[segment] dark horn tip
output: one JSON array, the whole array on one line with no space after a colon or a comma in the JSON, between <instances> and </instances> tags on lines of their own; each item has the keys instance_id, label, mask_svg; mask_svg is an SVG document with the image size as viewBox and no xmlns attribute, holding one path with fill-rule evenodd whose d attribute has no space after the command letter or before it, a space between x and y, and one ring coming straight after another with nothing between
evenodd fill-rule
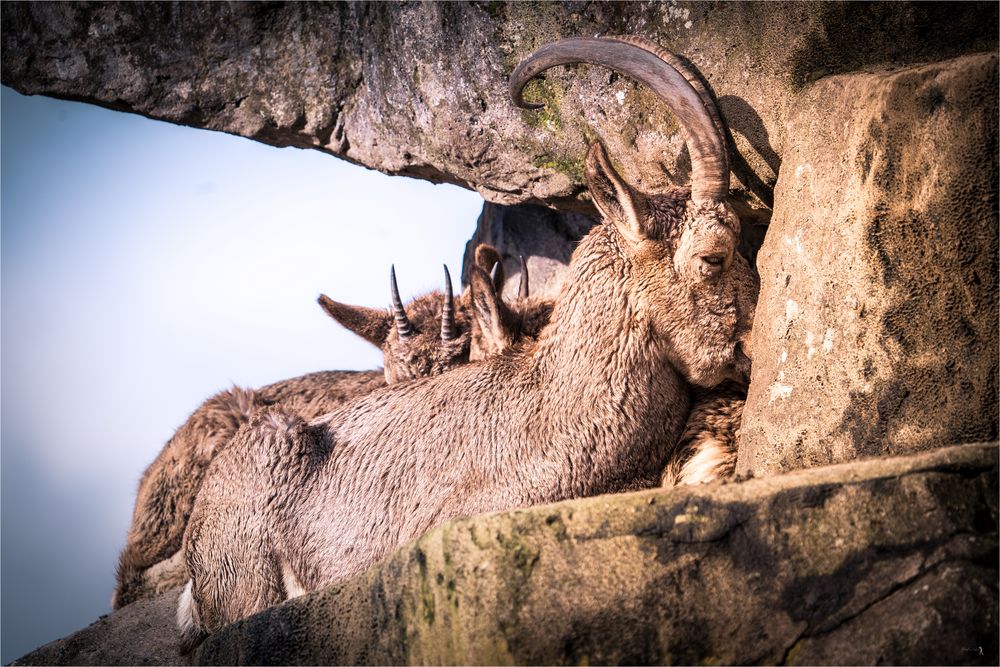
<instances>
[{"instance_id":1,"label":"dark horn tip","mask_svg":"<svg viewBox=\"0 0 1000 667\"><path fill-rule=\"evenodd\" d=\"M456 337L455 326L455 320L452 285L449 271L447 265L443 265L445 276L445 292L443 298L441 321L441 329L440 336L443 341L448 341L452 340Z\"/></svg>"},{"instance_id":2,"label":"dark horn tip","mask_svg":"<svg viewBox=\"0 0 1000 667\"><path fill-rule=\"evenodd\" d=\"M524 98L524 88L533 77L524 78L523 68L519 65L512 74L509 83L509 95L514 106L521 109L532 110L537 110L543 108L546 104L527 101Z\"/></svg>"},{"instance_id":3,"label":"dark horn tip","mask_svg":"<svg viewBox=\"0 0 1000 667\"><path fill-rule=\"evenodd\" d=\"M398 334L402 338L409 337L413 332L412 326L407 316L399 295L397 283L394 269L394 265L391 265L390 274L390 284L393 314Z\"/></svg>"},{"instance_id":4,"label":"dark horn tip","mask_svg":"<svg viewBox=\"0 0 1000 667\"><path fill-rule=\"evenodd\" d=\"M518 291L518 298L527 298L529 295L529 281L527 264L523 255L519 256L521 272Z\"/></svg>"}]
</instances>

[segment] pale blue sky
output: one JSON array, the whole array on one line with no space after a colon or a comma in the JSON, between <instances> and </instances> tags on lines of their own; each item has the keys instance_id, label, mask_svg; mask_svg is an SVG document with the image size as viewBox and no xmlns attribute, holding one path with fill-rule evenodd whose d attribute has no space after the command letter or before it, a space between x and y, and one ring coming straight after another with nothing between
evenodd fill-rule
<instances>
[{"instance_id":1,"label":"pale blue sky","mask_svg":"<svg viewBox=\"0 0 1000 667\"><path fill-rule=\"evenodd\" d=\"M454 187L385 176L313 151L278 149L224 134L190 129L85 105L17 94L3 87L0 99L0 232L2 355L2 564L0 660L5 664L36 646L81 628L108 611L117 554L124 542L138 477L176 428L204 398L232 384L255 386L316 370L373 368L380 364L379 352L337 326L314 303L321 291L340 301L375 306L388 305L388 265L395 263L403 298L440 286L443 262L458 276L465 242L473 233L482 202L477 194Z\"/></svg>"}]
</instances>

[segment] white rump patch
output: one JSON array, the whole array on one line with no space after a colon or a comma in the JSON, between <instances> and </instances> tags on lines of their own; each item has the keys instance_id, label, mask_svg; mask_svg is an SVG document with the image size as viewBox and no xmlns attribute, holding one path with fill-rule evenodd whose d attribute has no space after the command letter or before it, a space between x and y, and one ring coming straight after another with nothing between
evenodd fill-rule
<instances>
[{"instance_id":1,"label":"white rump patch","mask_svg":"<svg viewBox=\"0 0 1000 667\"><path fill-rule=\"evenodd\" d=\"M692 485L712 482L730 475L735 453L723 442L715 439L699 443L698 450L683 466L678 477L678 484Z\"/></svg>"},{"instance_id":2,"label":"white rump patch","mask_svg":"<svg viewBox=\"0 0 1000 667\"><path fill-rule=\"evenodd\" d=\"M200 633L199 618L197 607L193 599L192 588L192 581L189 579L179 597L176 620L178 628L182 636L186 638Z\"/></svg>"},{"instance_id":3,"label":"white rump patch","mask_svg":"<svg viewBox=\"0 0 1000 667\"><path fill-rule=\"evenodd\" d=\"M288 563L282 558L281 569L282 579L287 598L285 599L292 599L302 596L308 592L298 579Z\"/></svg>"}]
</instances>

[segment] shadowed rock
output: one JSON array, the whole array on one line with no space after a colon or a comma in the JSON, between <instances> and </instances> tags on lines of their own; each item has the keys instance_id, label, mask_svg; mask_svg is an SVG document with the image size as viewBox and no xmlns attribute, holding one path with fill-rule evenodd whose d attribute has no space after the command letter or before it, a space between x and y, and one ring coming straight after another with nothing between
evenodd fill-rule
<instances>
[{"instance_id":1,"label":"shadowed rock","mask_svg":"<svg viewBox=\"0 0 1000 667\"><path fill-rule=\"evenodd\" d=\"M744 414L738 471L763 474L881 454L901 454L948 443L994 440L997 436L998 318L998 157L997 55L986 54L885 73L851 74L826 78L804 91L790 116L782 174L776 189L775 213L758 260L762 283L754 327L754 371Z\"/></svg>"},{"instance_id":2,"label":"shadowed rock","mask_svg":"<svg viewBox=\"0 0 1000 667\"><path fill-rule=\"evenodd\" d=\"M180 588L167 592L156 598L136 602L109 615L104 616L86 628L67 637L50 643L24 656L11 664L136 665L169 665L186 664L180 653L175 618Z\"/></svg>"},{"instance_id":3,"label":"shadowed rock","mask_svg":"<svg viewBox=\"0 0 1000 667\"><path fill-rule=\"evenodd\" d=\"M538 297L555 298L563 282L570 256L576 245L598 220L583 214L563 212L528 204L512 206L502 206L486 202L477 223L476 231L466 246L462 281L467 283L469 267L474 263L474 250L482 242L496 247L501 253L507 278L503 296L509 300L516 298L520 279L520 257L524 257L528 267L531 294Z\"/></svg>"},{"instance_id":4,"label":"shadowed rock","mask_svg":"<svg viewBox=\"0 0 1000 667\"><path fill-rule=\"evenodd\" d=\"M424 535L360 577L289 602L232 625L209 637L196 655L197 662L217 664L450 664L685 663L996 664L998 639L997 570L998 449L995 444L952 447L904 457L869 460L738 483L604 496L451 522ZM77 634L44 647L22 658L20 664L174 663L178 658L165 647L175 632L172 606L176 592L125 608Z\"/></svg>"}]
</instances>

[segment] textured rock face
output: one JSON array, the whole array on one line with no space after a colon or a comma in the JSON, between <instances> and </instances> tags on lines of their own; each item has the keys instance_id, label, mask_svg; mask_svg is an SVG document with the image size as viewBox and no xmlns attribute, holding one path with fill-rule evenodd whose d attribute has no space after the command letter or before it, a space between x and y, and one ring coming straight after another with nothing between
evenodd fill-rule
<instances>
[{"instance_id":1,"label":"textured rock face","mask_svg":"<svg viewBox=\"0 0 1000 667\"><path fill-rule=\"evenodd\" d=\"M186 662L179 652L178 636L175 623L177 604L180 589L174 589L154 599L138 601L100 619L88 627L65 638L50 643L16 660L13 664L38 665L68 664L77 665L178 665Z\"/></svg>"},{"instance_id":2,"label":"textured rock face","mask_svg":"<svg viewBox=\"0 0 1000 667\"><path fill-rule=\"evenodd\" d=\"M87 101L182 124L230 132L275 145L317 148L382 171L456 183L473 188L495 203L541 202L583 207L582 160L588 139L602 138L628 178L648 189L687 180L691 165L669 112L645 90L601 67L554 70L528 94L549 104L542 113L518 111L508 102L505 82L517 61L537 46L567 35L642 34L690 58L711 85L740 155L733 168L744 189L768 204L786 142L785 119L800 88L823 75L890 63L917 63L996 48L997 4L737 3L481 3L285 3L5 3L2 32L2 82L21 91Z\"/></svg>"},{"instance_id":3,"label":"textured rock face","mask_svg":"<svg viewBox=\"0 0 1000 667\"><path fill-rule=\"evenodd\" d=\"M849 460L863 456L901 453L946 444L997 438L998 303L997 55L988 53L885 74L851 74L823 79L804 93L790 117L782 173L776 189L775 213L758 261L762 282L754 329L754 371L745 411L738 471L758 474Z\"/></svg>"},{"instance_id":4,"label":"textured rock face","mask_svg":"<svg viewBox=\"0 0 1000 667\"><path fill-rule=\"evenodd\" d=\"M989 663L997 658L997 448L972 446L901 459L885 459L724 486L601 497L451 523L419 539L361 577L238 623L209 638L196 657L203 663L555 664L764 663ZM982 645L984 657L967 655L961 649Z\"/></svg>"},{"instance_id":5,"label":"textured rock face","mask_svg":"<svg viewBox=\"0 0 1000 667\"><path fill-rule=\"evenodd\" d=\"M995 444L954 447L903 457L851 463L740 483L599 497L452 522L423 536L362 576L258 614L210 637L195 656L196 662L224 664L577 664L582 663L995 664L998 658L997 543L998 448ZM176 664L179 658L165 645L174 634L173 593L123 609L87 629L23 657L20 664Z\"/></svg>"}]
</instances>

